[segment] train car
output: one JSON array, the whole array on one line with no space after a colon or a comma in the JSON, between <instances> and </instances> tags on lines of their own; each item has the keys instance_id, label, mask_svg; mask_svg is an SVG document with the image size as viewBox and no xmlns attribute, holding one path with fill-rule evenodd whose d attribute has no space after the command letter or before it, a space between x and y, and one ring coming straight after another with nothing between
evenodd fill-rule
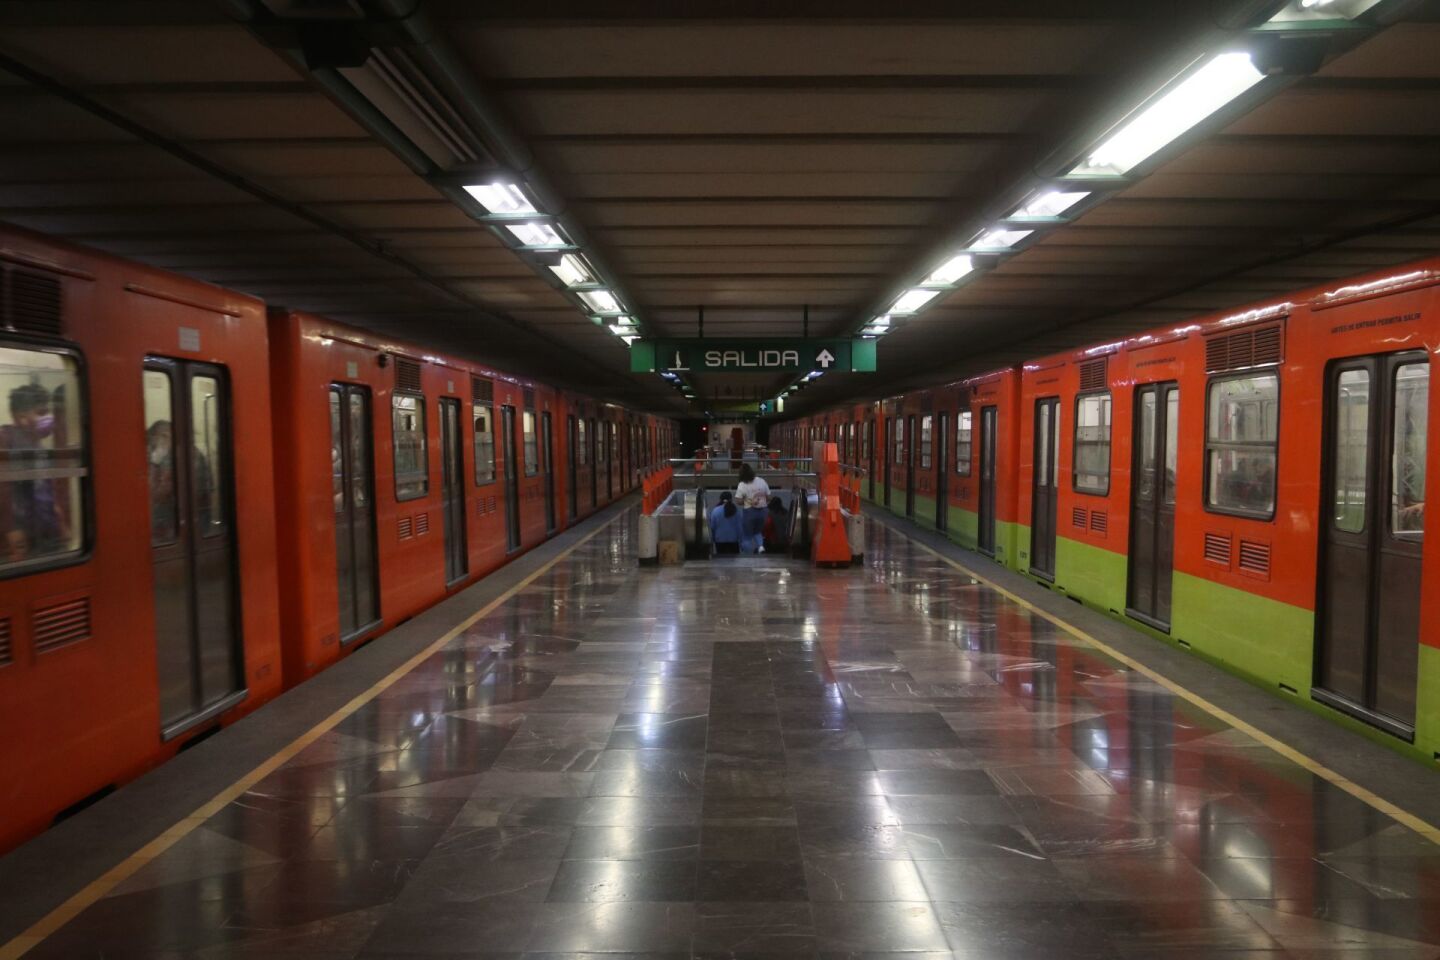
<instances>
[{"instance_id":1,"label":"train car","mask_svg":"<svg viewBox=\"0 0 1440 960\"><path fill-rule=\"evenodd\" d=\"M962 546L978 551L1013 569L1019 563L1019 525L1017 486L1013 473L1018 460L1020 428L1019 403L1020 375L1018 369L1006 368L959 381L943 391L945 399L936 429L940 451L936 458L936 469L949 475L938 480L937 527Z\"/></svg>"},{"instance_id":2,"label":"train car","mask_svg":"<svg viewBox=\"0 0 1440 960\"><path fill-rule=\"evenodd\" d=\"M57 817L159 763L192 739L259 706L281 690L282 675L270 443L271 406L264 305L252 298L0 225L0 389L7 397L0 415L0 524L5 532L0 568L0 726L8 732L0 749L0 851L45 828Z\"/></svg>"},{"instance_id":3,"label":"train car","mask_svg":"<svg viewBox=\"0 0 1440 960\"><path fill-rule=\"evenodd\" d=\"M276 422L279 524L288 536L282 552L288 684L308 677L355 647L497 568L597 507L593 485L582 501L580 491L593 480L580 438L589 432L584 400L489 368L381 338L308 314L274 311L271 317L274 392L289 416ZM607 458L603 504L634 487L616 456ZM616 412L608 411L600 435L614 444Z\"/></svg>"},{"instance_id":4,"label":"train car","mask_svg":"<svg viewBox=\"0 0 1440 960\"><path fill-rule=\"evenodd\" d=\"M1429 760L1440 748L1440 547L1424 540L1425 481L1438 464L1430 425L1438 422L1428 382L1440 342L1440 262L1431 261L1307 292L1026 366L1020 497L1032 520L1028 569L1057 588L1219 663L1267 687L1389 736Z\"/></svg>"}]
</instances>

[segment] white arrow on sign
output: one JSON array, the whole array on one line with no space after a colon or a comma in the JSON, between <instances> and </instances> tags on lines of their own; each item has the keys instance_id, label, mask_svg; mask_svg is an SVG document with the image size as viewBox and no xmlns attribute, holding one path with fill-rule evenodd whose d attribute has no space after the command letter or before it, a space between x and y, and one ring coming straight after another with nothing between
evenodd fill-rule
<instances>
[{"instance_id":1,"label":"white arrow on sign","mask_svg":"<svg viewBox=\"0 0 1440 960\"><path fill-rule=\"evenodd\" d=\"M823 349L816 358L816 362L820 364L822 368L827 369L836 358L827 349Z\"/></svg>"}]
</instances>

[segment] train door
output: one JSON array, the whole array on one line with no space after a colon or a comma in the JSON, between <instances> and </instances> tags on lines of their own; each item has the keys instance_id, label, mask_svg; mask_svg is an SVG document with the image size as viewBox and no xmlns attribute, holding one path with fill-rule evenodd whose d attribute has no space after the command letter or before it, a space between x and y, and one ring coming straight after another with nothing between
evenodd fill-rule
<instances>
[{"instance_id":1,"label":"train door","mask_svg":"<svg viewBox=\"0 0 1440 960\"><path fill-rule=\"evenodd\" d=\"M459 401L452 398L440 398L439 409L442 467L442 496L443 542L445 558L445 576L447 584L456 582L464 577L468 571L468 559L466 541L465 475L461 437L461 414Z\"/></svg>"},{"instance_id":2,"label":"train door","mask_svg":"<svg viewBox=\"0 0 1440 960\"><path fill-rule=\"evenodd\" d=\"M600 448L600 443L596 420L590 418L589 423L588 436L581 441L586 450L589 466L589 490L590 496L589 505L592 510L597 506L598 494L598 468L597 458Z\"/></svg>"},{"instance_id":3,"label":"train door","mask_svg":"<svg viewBox=\"0 0 1440 960\"><path fill-rule=\"evenodd\" d=\"M151 509L152 558L162 737L171 738L227 709L245 696L243 650L238 622L238 589L233 522L230 413L226 372L221 366L147 357L142 375Z\"/></svg>"},{"instance_id":4,"label":"train door","mask_svg":"<svg viewBox=\"0 0 1440 960\"><path fill-rule=\"evenodd\" d=\"M906 433L910 441L904 451L904 459L906 471L905 482L905 516L914 517L914 502L917 460L917 452L919 436L916 430L916 418L913 414L906 417Z\"/></svg>"},{"instance_id":5,"label":"train door","mask_svg":"<svg viewBox=\"0 0 1440 960\"><path fill-rule=\"evenodd\" d=\"M873 502L875 498L876 468L875 459L875 420L871 418L866 420L864 425L865 463L867 474L868 498Z\"/></svg>"},{"instance_id":6,"label":"train door","mask_svg":"<svg viewBox=\"0 0 1440 960\"><path fill-rule=\"evenodd\" d=\"M615 495L614 485L615 475L615 460L617 456L617 435L615 423L606 423L606 491L607 501L613 499Z\"/></svg>"},{"instance_id":7,"label":"train door","mask_svg":"<svg viewBox=\"0 0 1440 960\"><path fill-rule=\"evenodd\" d=\"M1325 491L1317 624L1317 698L1404 737L1414 736L1421 590L1429 368L1424 350L1342 360L1331 365L1327 378Z\"/></svg>"},{"instance_id":8,"label":"train door","mask_svg":"<svg viewBox=\"0 0 1440 960\"><path fill-rule=\"evenodd\" d=\"M1053 580L1055 572L1056 531L1058 502L1059 405L1057 397L1036 400L1034 442L1032 512L1031 572Z\"/></svg>"},{"instance_id":9,"label":"train door","mask_svg":"<svg viewBox=\"0 0 1440 960\"><path fill-rule=\"evenodd\" d=\"M1170 628L1175 520L1175 486L1178 437L1179 385L1172 382L1137 387L1134 426L1127 613L1167 633Z\"/></svg>"},{"instance_id":10,"label":"train door","mask_svg":"<svg viewBox=\"0 0 1440 960\"><path fill-rule=\"evenodd\" d=\"M555 499L556 487L553 465L553 437L552 414L544 410L541 415L541 437L540 464L543 476L543 486L545 494L546 512L546 533L553 533L557 526L557 515Z\"/></svg>"},{"instance_id":11,"label":"train door","mask_svg":"<svg viewBox=\"0 0 1440 960\"><path fill-rule=\"evenodd\" d=\"M577 418L573 415L568 415L566 424L567 430L567 456L566 460L567 480L567 507L569 520L574 521L578 516L578 496L577 455L578 444L577 429Z\"/></svg>"},{"instance_id":12,"label":"train door","mask_svg":"<svg viewBox=\"0 0 1440 960\"><path fill-rule=\"evenodd\" d=\"M340 635L342 644L357 636L379 620L378 561L373 483L372 427L369 389L360 385L333 383L330 387L330 407L332 466Z\"/></svg>"},{"instance_id":13,"label":"train door","mask_svg":"<svg viewBox=\"0 0 1440 960\"><path fill-rule=\"evenodd\" d=\"M949 460L948 448L949 426L949 416L947 412L940 412L938 418L934 460L936 508L935 523L937 528L942 531L947 530L948 520L948 471L947 467Z\"/></svg>"},{"instance_id":14,"label":"train door","mask_svg":"<svg viewBox=\"0 0 1440 960\"><path fill-rule=\"evenodd\" d=\"M891 462L894 456L888 449L880 453L884 461L883 486L883 503L888 508L891 503L891 479L892 475ZM888 446L895 433L896 425L900 419L895 417L888 417L886 421L886 442Z\"/></svg>"},{"instance_id":15,"label":"train door","mask_svg":"<svg viewBox=\"0 0 1440 960\"><path fill-rule=\"evenodd\" d=\"M505 494L507 542L507 551L516 551L521 544L520 499L518 461L519 456L516 444L516 411L513 405L502 405L502 443L504 458L503 470Z\"/></svg>"},{"instance_id":16,"label":"train door","mask_svg":"<svg viewBox=\"0 0 1440 960\"><path fill-rule=\"evenodd\" d=\"M979 504L977 539L977 547L983 553L993 556L995 552L996 532L996 464L997 442L997 408L993 406L984 406L981 411L980 425Z\"/></svg>"}]
</instances>

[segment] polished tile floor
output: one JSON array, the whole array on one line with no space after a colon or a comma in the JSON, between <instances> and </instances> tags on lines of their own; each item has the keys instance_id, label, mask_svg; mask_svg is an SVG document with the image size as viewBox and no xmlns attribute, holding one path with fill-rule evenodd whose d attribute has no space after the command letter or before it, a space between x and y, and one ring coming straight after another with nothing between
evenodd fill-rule
<instances>
[{"instance_id":1,"label":"polished tile floor","mask_svg":"<svg viewBox=\"0 0 1440 960\"><path fill-rule=\"evenodd\" d=\"M31 957L217 960L224 958L647 958L723 957L946 958L1440 958L1440 849L935 559L896 531L872 523L865 569L826 572L776 558L736 558L647 571L633 565L629 515L584 545L450 645L35 949Z\"/></svg>"}]
</instances>

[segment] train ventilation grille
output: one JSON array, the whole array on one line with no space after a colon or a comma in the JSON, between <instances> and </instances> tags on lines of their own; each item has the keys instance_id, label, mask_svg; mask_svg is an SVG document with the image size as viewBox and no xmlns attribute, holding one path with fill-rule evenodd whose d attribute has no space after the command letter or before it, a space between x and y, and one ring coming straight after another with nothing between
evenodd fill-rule
<instances>
[{"instance_id":1,"label":"train ventilation grille","mask_svg":"<svg viewBox=\"0 0 1440 960\"><path fill-rule=\"evenodd\" d=\"M1271 563L1271 546L1267 543L1241 539L1239 545L1237 566L1239 570L1260 578L1269 579Z\"/></svg>"},{"instance_id":2,"label":"train ventilation grille","mask_svg":"<svg viewBox=\"0 0 1440 960\"><path fill-rule=\"evenodd\" d=\"M400 357L395 357L395 386L398 391L413 393L422 393L421 365L416 361Z\"/></svg>"},{"instance_id":3,"label":"train ventilation grille","mask_svg":"<svg viewBox=\"0 0 1440 960\"><path fill-rule=\"evenodd\" d=\"M488 512L492 513L497 510L497 501L495 497L491 497L488 501Z\"/></svg>"},{"instance_id":4,"label":"train ventilation grille","mask_svg":"<svg viewBox=\"0 0 1440 960\"><path fill-rule=\"evenodd\" d=\"M87 596L38 609L32 614L34 647L37 652L42 653L89 639L91 635L91 616L90 601Z\"/></svg>"},{"instance_id":5,"label":"train ventilation grille","mask_svg":"<svg viewBox=\"0 0 1440 960\"><path fill-rule=\"evenodd\" d=\"M1274 323L1225 335L1212 336L1206 340L1206 372L1211 373L1279 363L1283 360L1283 325Z\"/></svg>"},{"instance_id":6,"label":"train ventilation grille","mask_svg":"<svg viewBox=\"0 0 1440 960\"><path fill-rule=\"evenodd\" d=\"M429 512L416 515L415 519L414 528L416 536L427 534L430 528Z\"/></svg>"},{"instance_id":7,"label":"train ventilation grille","mask_svg":"<svg viewBox=\"0 0 1440 960\"><path fill-rule=\"evenodd\" d=\"M0 666L8 665L13 662L12 625L11 617L0 618Z\"/></svg>"},{"instance_id":8,"label":"train ventilation grille","mask_svg":"<svg viewBox=\"0 0 1440 960\"><path fill-rule=\"evenodd\" d=\"M1072 522L1073 526L1082 530L1087 528L1087 513L1085 509L1077 507L1072 509Z\"/></svg>"},{"instance_id":9,"label":"train ventilation grille","mask_svg":"<svg viewBox=\"0 0 1440 960\"><path fill-rule=\"evenodd\" d=\"M1103 357L1081 363L1079 367L1079 391L1085 391L1105 389L1106 384L1106 370L1107 358Z\"/></svg>"},{"instance_id":10,"label":"train ventilation grille","mask_svg":"<svg viewBox=\"0 0 1440 960\"><path fill-rule=\"evenodd\" d=\"M1090 530L1103 536L1107 533L1108 527L1108 513L1104 511L1092 511L1090 515Z\"/></svg>"},{"instance_id":11,"label":"train ventilation grille","mask_svg":"<svg viewBox=\"0 0 1440 960\"><path fill-rule=\"evenodd\" d=\"M398 531L400 540L410 539L414 535L413 520L411 517L401 517L398 522Z\"/></svg>"},{"instance_id":12,"label":"train ventilation grille","mask_svg":"<svg viewBox=\"0 0 1440 960\"><path fill-rule=\"evenodd\" d=\"M5 287L3 301L4 312L3 321L6 328L22 332L53 336L61 334L62 298L59 278L13 269L4 278Z\"/></svg>"},{"instance_id":13,"label":"train ventilation grille","mask_svg":"<svg viewBox=\"0 0 1440 960\"><path fill-rule=\"evenodd\" d=\"M1204 542L1203 555L1205 560L1218 564L1228 569L1231 561L1232 538L1228 535L1207 532L1204 536Z\"/></svg>"},{"instance_id":14,"label":"train ventilation grille","mask_svg":"<svg viewBox=\"0 0 1440 960\"><path fill-rule=\"evenodd\" d=\"M493 403L494 386L491 380L472 376L471 380L472 390L472 401L479 403Z\"/></svg>"}]
</instances>

